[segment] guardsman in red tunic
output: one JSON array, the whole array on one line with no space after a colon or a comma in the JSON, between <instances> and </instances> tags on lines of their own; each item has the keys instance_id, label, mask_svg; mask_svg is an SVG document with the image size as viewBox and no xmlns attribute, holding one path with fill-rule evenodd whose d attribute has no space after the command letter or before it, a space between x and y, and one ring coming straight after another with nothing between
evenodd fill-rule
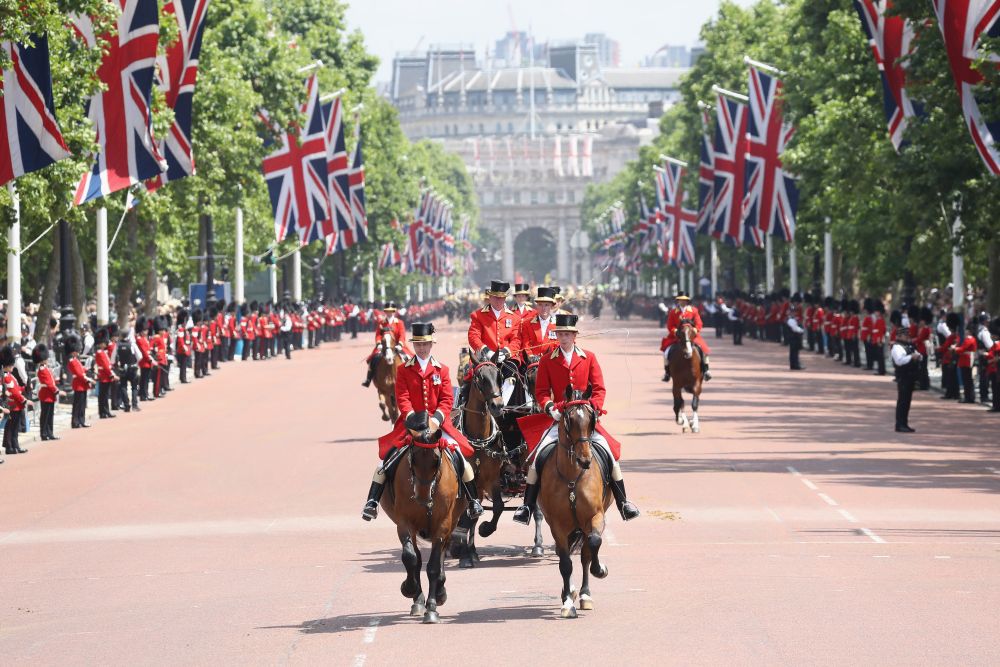
<instances>
[{"instance_id":1,"label":"guardsman in red tunic","mask_svg":"<svg viewBox=\"0 0 1000 667\"><path fill-rule=\"evenodd\" d=\"M527 525L536 508L539 486L538 460L545 457L544 451L558 443L560 414L558 401L564 401L568 387L581 391L591 390L590 402L598 415L602 415L606 392L602 372L595 354L575 346L578 316L570 314L557 314L555 325L559 346L541 359L536 381L535 396L537 405L542 406L543 414L530 416L519 420L525 440L537 452L528 472L525 493L525 504L515 511L514 521ZM628 521L639 516L640 512L627 498L619 461L620 455L620 444L604 430L599 421L593 436L592 444L605 450L613 462L611 473L611 488L618 508L624 520Z\"/></svg>"},{"instance_id":2,"label":"guardsman in red tunic","mask_svg":"<svg viewBox=\"0 0 1000 667\"><path fill-rule=\"evenodd\" d=\"M816 344L816 352L821 355L824 354L825 346L824 326L826 315L823 304L817 294L816 299L816 306L813 313L812 322L812 329Z\"/></svg>"},{"instance_id":3,"label":"guardsman in red tunic","mask_svg":"<svg viewBox=\"0 0 1000 667\"><path fill-rule=\"evenodd\" d=\"M874 324L874 317L873 313L874 309L872 298L866 297L863 302L863 317L860 322L859 337L860 345L864 348L866 356L866 370L873 370L874 364L874 359L872 355L871 342L872 329Z\"/></svg>"},{"instance_id":4,"label":"guardsman in red tunic","mask_svg":"<svg viewBox=\"0 0 1000 667\"><path fill-rule=\"evenodd\" d=\"M682 320L688 319L693 321L695 332L695 339L691 342L701 349L703 379L710 380L709 362L710 348L701 336L702 324L701 316L696 308L689 305L690 297L683 291L679 291L675 298L675 305L668 314L666 326L668 333L661 341L660 349L664 358L664 382L668 382L670 378L669 371L669 357L671 348L677 341L677 332L680 327Z\"/></svg>"},{"instance_id":5,"label":"guardsman in red tunic","mask_svg":"<svg viewBox=\"0 0 1000 667\"><path fill-rule=\"evenodd\" d=\"M97 374L99 419L115 418L110 409L111 384L118 379L112 369L112 364L107 349L109 341L109 334L106 328L100 328L96 331L95 342L96 349L94 363Z\"/></svg>"},{"instance_id":6,"label":"guardsman in red tunic","mask_svg":"<svg viewBox=\"0 0 1000 667\"><path fill-rule=\"evenodd\" d=\"M27 400L24 389L11 372L16 362L16 355L12 346L4 345L0 351L0 367L2 367L2 382L7 401L6 406L2 407L2 412L8 416L3 431L4 452L9 455L27 453L19 444L19 438L25 407L31 405L31 401Z\"/></svg>"},{"instance_id":7,"label":"guardsman in red tunic","mask_svg":"<svg viewBox=\"0 0 1000 667\"><path fill-rule=\"evenodd\" d=\"M39 342L32 351L32 359L35 365L37 375L38 397L40 404L40 415L39 420L40 436L42 440L59 440L54 434L54 425L53 421L55 404L60 396L65 396L65 392L58 389L52 372L48 365L49 353L48 348L43 344Z\"/></svg>"},{"instance_id":8,"label":"guardsman in red tunic","mask_svg":"<svg viewBox=\"0 0 1000 667\"><path fill-rule=\"evenodd\" d=\"M414 352L407 346L405 324L397 315L397 306L395 302L390 301L384 307L385 316L376 323L375 330L375 346L366 360L368 367L367 376L362 386L369 387L374 377L379 362L379 344L383 342L385 336L391 336L395 343L395 351L403 356L405 362Z\"/></svg>"},{"instance_id":9,"label":"guardsman in red tunic","mask_svg":"<svg viewBox=\"0 0 1000 667\"><path fill-rule=\"evenodd\" d=\"M431 432L442 430L441 440L453 451L458 451L465 459L475 452L467 440L451 423L450 414L454 401L449 369L431 356L434 339L434 326L430 323L413 323L412 328L412 341L415 353L408 362L399 368L396 380L396 399L400 414L391 432L379 438L379 458L387 463L376 469L362 516L367 521L376 518L380 499L388 476L399 458L393 454L407 446L407 418L417 413L426 412L429 416L428 425ZM475 486L473 465L465 460L461 486L469 502L468 515L478 518L483 512Z\"/></svg>"},{"instance_id":10,"label":"guardsman in red tunic","mask_svg":"<svg viewBox=\"0 0 1000 667\"><path fill-rule=\"evenodd\" d=\"M916 334L913 338L914 349L921 354L917 388L921 390L929 390L930 384L928 361L929 351L929 342L932 336L931 324L934 318L933 313L930 308L925 306L920 309L916 330Z\"/></svg>"},{"instance_id":11,"label":"guardsman in red tunic","mask_svg":"<svg viewBox=\"0 0 1000 667\"><path fill-rule=\"evenodd\" d=\"M148 388L150 380L153 363L151 355L151 346L148 336L148 327L146 318L142 316L137 318L135 325L135 341L140 353L138 364L140 376L139 387L139 400L144 401L153 400L149 395Z\"/></svg>"},{"instance_id":12,"label":"guardsman in red tunic","mask_svg":"<svg viewBox=\"0 0 1000 667\"><path fill-rule=\"evenodd\" d=\"M857 300L850 300L847 304L846 310L843 321L842 333L845 349L845 365L853 366L860 369L860 348L859 341L860 319L859 315L860 311L860 306Z\"/></svg>"},{"instance_id":13,"label":"guardsman in red tunic","mask_svg":"<svg viewBox=\"0 0 1000 667\"><path fill-rule=\"evenodd\" d=\"M522 362L528 365L530 356L541 357L559 345L554 327L555 323L552 311L555 304L555 292L551 287L539 286L534 310L528 311L531 315L521 321L519 337L522 351Z\"/></svg>"},{"instance_id":14,"label":"guardsman in red tunic","mask_svg":"<svg viewBox=\"0 0 1000 667\"><path fill-rule=\"evenodd\" d=\"M978 343L975 336L979 325L974 321L970 321L967 326L967 334L958 338L957 344L953 345L952 352L957 356L959 373L961 378L964 398L961 402L972 404L976 403L975 394L975 388L973 383L972 374Z\"/></svg>"},{"instance_id":15,"label":"guardsman in red tunic","mask_svg":"<svg viewBox=\"0 0 1000 667\"><path fill-rule=\"evenodd\" d=\"M71 418L71 428L89 428L90 424L85 424L86 402L87 393L94 383L87 378L85 369L79 359L79 353L82 346L79 337L74 334L66 337L64 344L65 357L69 359L67 363L67 370L72 379L71 385L73 392L73 400Z\"/></svg>"},{"instance_id":16,"label":"guardsman in red tunic","mask_svg":"<svg viewBox=\"0 0 1000 667\"><path fill-rule=\"evenodd\" d=\"M179 370L179 380L182 384L190 382L187 378L187 368L191 353L191 340L187 325L188 316L186 310L180 308L176 314L176 334L174 344L174 353Z\"/></svg>"},{"instance_id":17,"label":"guardsman in red tunic","mask_svg":"<svg viewBox=\"0 0 1000 667\"><path fill-rule=\"evenodd\" d=\"M987 353L987 374L991 381L992 401L992 406L989 411L995 413L1000 411L1000 317L994 319L990 327L994 343Z\"/></svg>"},{"instance_id":18,"label":"guardsman in red tunic","mask_svg":"<svg viewBox=\"0 0 1000 667\"><path fill-rule=\"evenodd\" d=\"M946 315L945 321L949 334L937 349L942 365L942 387L944 394L941 398L942 400L953 399L959 399L957 358L953 351L960 341L960 334L959 329L961 321L958 313L951 312Z\"/></svg>"},{"instance_id":19,"label":"guardsman in red tunic","mask_svg":"<svg viewBox=\"0 0 1000 667\"><path fill-rule=\"evenodd\" d=\"M882 301L877 299L873 301L873 322L870 337L871 353L875 363L879 375L886 375L885 350L886 332L887 328L885 317L885 307Z\"/></svg>"}]
</instances>

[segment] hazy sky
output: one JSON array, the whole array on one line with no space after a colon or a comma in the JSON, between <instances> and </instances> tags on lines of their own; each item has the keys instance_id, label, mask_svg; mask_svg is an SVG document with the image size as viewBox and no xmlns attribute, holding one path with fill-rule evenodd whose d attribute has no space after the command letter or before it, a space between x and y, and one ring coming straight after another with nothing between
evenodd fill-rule
<instances>
[{"instance_id":1,"label":"hazy sky","mask_svg":"<svg viewBox=\"0 0 1000 667\"><path fill-rule=\"evenodd\" d=\"M696 44L701 25L717 11L720 0L503 0L348 0L350 4L347 14L350 28L361 28L370 51L381 57L382 63L375 81L388 81L391 77L391 61L396 52L413 50L423 36L421 50L432 44L472 44L481 58L486 47L515 27L519 30L531 30L537 42L578 39L588 32L603 32L620 42L622 65L633 65L665 44L690 46ZM736 0L743 5L750 5L754 0Z\"/></svg>"}]
</instances>

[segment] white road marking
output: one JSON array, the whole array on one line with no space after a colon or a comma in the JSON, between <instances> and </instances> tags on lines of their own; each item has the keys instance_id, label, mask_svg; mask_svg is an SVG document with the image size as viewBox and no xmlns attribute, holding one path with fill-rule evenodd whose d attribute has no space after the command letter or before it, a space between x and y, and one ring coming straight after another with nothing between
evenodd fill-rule
<instances>
[{"instance_id":1,"label":"white road marking","mask_svg":"<svg viewBox=\"0 0 1000 667\"><path fill-rule=\"evenodd\" d=\"M366 661L366 654L362 653L357 655L356 654L353 664L354 667L363 667Z\"/></svg>"},{"instance_id":2,"label":"white road marking","mask_svg":"<svg viewBox=\"0 0 1000 667\"><path fill-rule=\"evenodd\" d=\"M779 515L771 508L765 506L766 511L768 512L775 521L783 523L783 521Z\"/></svg>"},{"instance_id":3,"label":"white road marking","mask_svg":"<svg viewBox=\"0 0 1000 667\"><path fill-rule=\"evenodd\" d=\"M936 559L949 559L952 557L948 555L937 555L933 557Z\"/></svg>"},{"instance_id":4,"label":"white road marking","mask_svg":"<svg viewBox=\"0 0 1000 667\"><path fill-rule=\"evenodd\" d=\"M1000 469L994 468L992 467L988 469L992 472L992 473L1000 475Z\"/></svg>"},{"instance_id":5,"label":"white road marking","mask_svg":"<svg viewBox=\"0 0 1000 667\"><path fill-rule=\"evenodd\" d=\"M885 540L874 533L874 532L867 528L861 528L860 531L876 543L883 544L887 542Z\"/></svg>"},{"instance_id":6,"label":"white road marking","mask_svg":"<svg viewBox=\"0 0 1000 667\"><path fill-rule=\"evenodd\" d=\"M874 555L873 558L888 559L890 558L890 555Z\"/></svg>"},{"instance_id":7,"label":"white road marking","mask_svg":"<svg viewBox=\"0 0 1000 667\"><path fill-rule=\"evenodd\" d=\"M852 523L859 523L858 519L854 517L851 513L846 510L842 508L837 510L846 520Z\"/></svg>"},{"instance_id":8,"label":"white road marking","mask_svg":"<svg viewBox=\"0 0 1000 667\"><path fill-rule=\"evenodd\" d=\"M381 617L376 617L371 620L369 626L364 632L363 643L370 644L374 642L378 627L382 619Z\"/></svg>"},{"instance_id":9,"label":"white road marking","mask_svg":"<svg viewBox=\"0 0 1000 667\"><path fill-rule=\"evenodd\" d=\"M825 502L829 505L833 506L837 506L839 504L828 495L824 493L818 493L818 496Z\"/></svg>"}]
</instances>

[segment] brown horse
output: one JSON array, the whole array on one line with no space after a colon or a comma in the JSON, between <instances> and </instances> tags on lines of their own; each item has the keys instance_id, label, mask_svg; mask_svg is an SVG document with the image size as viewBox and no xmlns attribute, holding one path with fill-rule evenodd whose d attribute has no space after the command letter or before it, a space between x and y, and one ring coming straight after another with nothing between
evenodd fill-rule
<instances>
[{"instance_id":1,"label":"brown horse","mask_svg":"<svg viewBox=\"0 0 1000 667\"><path fill-rule=\"evenodd\" d=\"M672 383L673 405L677 424L682 425L682 433L690 429L693 434L700 431L698 410L702 388L702 350L692 343L695 337L693 320L682 319L677 331L677 340L669 356L669 371ZM682 394L685 390L692 394L692 415L690 422L684 412L684 399Z\"/></svg>"},{"instance_id":2,"label":"brown horse","mask_svg":"<svg viewBox=\"0 0 1000 667\"><path fill-rule=\"evenodd\" d=\"M445 604L447 597L443 564L444 550L461 516L464 516L468 502L459 493L459 476L453 465L436 445L429 449L412 443L396 469L392 483L380 503L387 516L397 525L397 534L402 546L402 559L407 575L400 588L402 595L413 600L409 615L423 616L423 623L436 623L440 620L437 607ZM421 585L420 571L422 563L422 554L417 542L418 537L431 543L431 550L427 565L428 586L426 600Z\"/></svg>"},{"instance_id":3,"label":"brown horse","mask_svg":"<svg viewBox=\"0 0 1000 667\"><path fill-rule=\"evenodd\" d=\"M386 333L376 347L376 353L380 358L375 372L374 381L377 391L378 399L383 421L395 422L399 416L399 411L396 402L395 388L397 372L403 361L401 356L396 351L397 342L393 336Z\"/></svg>"},{"instance_id":4,"label":"brown horse","mask_svg":"<svg viewBox=\"0 0 1000 667\"><path fill-rule=\"evenodd\" d=\"M554 457L545 462L541 471L539 502L554 539L559 560L559 569L563 580L561 617L574 618L578 615L575 603L577 592L571 582L573 568L571 554L580 544L583 573L582 585L579 592L580 608L586 610L593 609L593 599L590 594L589 575L602 579L608 575L608 568L600 563L599 555L605 523L605 514L612 501L612 495L604 482L599 466L594 465L591 447L597 421L597 414L590 402L591 388L584 392L574 391L568 386L559 424L559 438Z\"/></svg>"}]
</instances>

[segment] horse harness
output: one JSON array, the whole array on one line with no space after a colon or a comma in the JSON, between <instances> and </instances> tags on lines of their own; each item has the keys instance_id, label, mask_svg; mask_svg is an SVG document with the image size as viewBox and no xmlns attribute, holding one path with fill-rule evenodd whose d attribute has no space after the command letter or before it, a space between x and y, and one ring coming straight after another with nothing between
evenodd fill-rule
<instances>
[{"instance_id":1,"label":"horse harness","mask_svg":"<svg viewBox=\"0 0 1000 667\"><path fill-rule=\"evenodd\" d=\"M569 503L577 529L581 529L576 512L576 505L577 497L575 491L577 485L587 470L582 467L575 479L571 480L564 476L556 464L556 471L558 476L567 485ZM596 422L596 411L588 400L572 400L563 404L563 418L560 423L560 428L565 428L564 421L567 413L565 408L580 406L585 406L590 414L592 429ZM564 444L559 440L557 446L565 448L570 457L574 457L576 445L585 442L592 445L594 440L593 435L579 438ZM569 431L566 427L567 439L569 441Z\"/></svg>"}]
</instances>

